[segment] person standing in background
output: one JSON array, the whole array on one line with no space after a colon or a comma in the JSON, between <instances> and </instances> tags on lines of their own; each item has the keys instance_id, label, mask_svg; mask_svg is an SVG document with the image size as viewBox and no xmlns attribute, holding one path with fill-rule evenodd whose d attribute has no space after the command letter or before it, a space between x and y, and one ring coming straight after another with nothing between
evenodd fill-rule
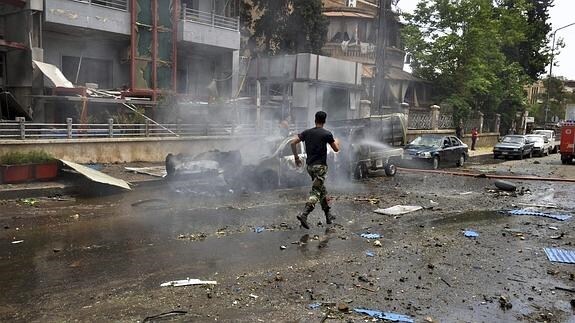
<instances>
[{"instance_id":1,"label":"person standing in background","mask_svg":"<svg viewBox=\"0 0 575 323\"><path fill-rule=\"evenodd\" d=\"M472 130L471 136L472 142L471 146L471 150L475 150L476 143L478 138L478 131L476 127L475 126Z\"/></svg>"}]
</instances>

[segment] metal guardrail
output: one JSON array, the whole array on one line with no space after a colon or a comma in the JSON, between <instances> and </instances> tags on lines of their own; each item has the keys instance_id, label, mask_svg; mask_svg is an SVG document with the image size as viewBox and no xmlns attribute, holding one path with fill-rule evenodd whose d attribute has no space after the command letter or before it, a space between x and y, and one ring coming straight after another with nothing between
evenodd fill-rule
<instances>
[{"instance_id":1,"label":"metal guardrail","mask_svg":"<svg viewBox=\"0 0 575 323\"><path fill-rule=\"evenodd\" d=\"M101 138L120 138L175 137L220 136L251 135L280 135L281 131L277 125L266 125L258 129L255 124L242 124L222 123L212 124L208 123L188 124L166 124L158 125L147 121L141 124L116 124L111 118L108 123L90 124L81 124L73 123L71 119L67 119L67 123L35 123L22 120L14 121L0 121L0 140L66 139ZM290 132L300 131L305 127L301 125L290 125Z\"/></svg>"},{"instance_id":2,"label":"metal guardrail","mask_svg":"<svg viewBox=\"0 0 575 323\"><path fill-rule=\"evenodd\" d=\"M129 10L128 9L128 0L72 0L72 1L84 3L102 7L118 10L125 11Z\"/></svg>"},{"instance_id":3,"label":"metal guardrail","mask_svg":"<svg viewBox=\"0 0 575 323\"><path fill-rule=\"evenodd\" d=\"M219 28L237 31L239 30L239 18L229 17L224 16L189 8L183 5L181 14L183 20L206 25Z\"/></svg>"}]
</instances>

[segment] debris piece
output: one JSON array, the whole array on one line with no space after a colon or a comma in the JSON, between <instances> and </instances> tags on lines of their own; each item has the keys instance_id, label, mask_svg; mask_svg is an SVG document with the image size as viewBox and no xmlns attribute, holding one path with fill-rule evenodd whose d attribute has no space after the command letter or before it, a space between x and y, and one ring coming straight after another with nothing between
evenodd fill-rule
<instances>
[{"instance_id":1,"label":"debris piece","mask_svg":"<svg viewBox=\"0 0 575 323\"><path fill-rule=\"evenodd\" d=\"M445 279L441 277L440 279L449 287L452 287L450 283L445 280Z\"/></svg>"},{"instance_id":2,"label":"debris piece","mask_svg":"<svg viewBox=\"0 0 575 323\"><path fill-rule=\"evenodd\" d=\"M466 192L459 193L459 195L470 195L474 193L470 191Z\"/></svg>"},{"instance_id":3,"label":"debris piece","mask_svg":"<svg viewBox=\"0 0 575 323\"><path fill-rule=\"evenodd\" d=\"M551 229L549 230L555 230L555 231L559 229L556 227L551 226L547 228Z\"/></svg>"},{"instance_id":4,"label":"debris piece","mask_svg":"<svg viewBox=\"0 0 575 323\"><path fill-rule=\"evenodd\" d=\"M166 177L167 173L165 166L151 166L149 167L124 167L126 170L131 172L148 175L162 178Z\"/></svg>"},{"instance_id":5,"label":"debris piece","mask_svg":"<svg viewBox=\"0 0 575 323\"><path fill-rule=\"evenodd\" d=\"M429 317L425 317L424 322L429 323L435 323L437 322L432 319L434 318L432 318L428 316Z\"/></svg>"},{"instance_id":6,"label":"debris piece","mask_svg":"<svg viewBox=\"0 0 575 323\"><path fill-rule=\"evenodd\" d=\"M347 313L350 310L348 305L344 303L339 303L338 306L338 310L341 312Z\"/></svg>"},{"instance_id":7,"label":"debris piece","mask_svg":"<svg viewBox=\"0 0 575 323\"><path fill-rule=\"evenodd\" d=\"M153 209L163 208L167 208L168 206L168 201L164 199L152 198L153 199L140 200L131 204L132 207L138 207L140 206Z\"/></svg>"},{"instance_id":8,"label":"debris piece","mask_svg":"<svg viewBox=\"0 0 575 323\"><path fill-rule=\"evenodd\" d=\"M566 214L558 214L541 212L525 209L519 209L515 210L510 210L506 212L511 215L515 215L519 216L520 215L539 216L551 218L562 221L564 221L569 219L573 216Z\"/></svg>"},{"instance_id":9,"label":"debris piece","mask_svg":"<svg viewBox=\"0 0 575 323\"><path fill-rule=\"evenodd\" d=\"M357 313L364 314L377 319L386 320L394 322L414 323L414 319L409 316L405 315L388 312L386 312L375 310L360 308L356 308L353 310Z\"/></svg>"},{"instance_id":10,"label":"debris piece","mask_svg":"<svg viewBox=\"0 0 575 323\"><path fill-rule=\"evenodd\" d=\"M281 245L280 248L282 250L284 250L288 248L284 245Z\"/></svg>"},{"instance_id":11,"label":"debris piece","mask_svg":"<svg viewBox=\"0 0 575 323\"><path fill-rule=\"evenodd\" d=\"M471 238L475 238L479 237L479 233L476 232L472 230L466 230L463 232L465 237Z\"/></svg>"},{"instance_id":12,"label":"debris piece","mask_svg":"<svg viewBox=\"0 0 575 323\"><path fill-rule=\"evenodd\" d=\"M375 241L374 241L373 245L376 247L382 247L382 243L378 240L377 240Z\"/></svg>"},{"instance_id":13,"label":"debris piece","mask_svg":"<svg viewBox=\"0 0 575 323\"><path fill-rule=\"evenodd\" d=\"M122 188L127 190L131 190L130 186L126 181L119 179L113 177L85 166L72 162L61 159L59 159L61 162L92 181L100 183L114 186Z\"/></svg>"},{"instance_id":14,"label":"debris piece","mask_svg":"<svg viewBox=\"0 0 575 323\"><path fill-rule=\"evenodd\" d=\"M141 322L149 322L154 321L158 319L161 319L169 317L183 315L187 314L187 311L178 310L174 310L169 312L163 313L156 315L147 317Z\"/></svg>"},{"instance_id":15,"label":"debris piece","mask_svg":"<svg viewBox=\"0 0 575 323\"><path fill-rule=\"evenodd\" d=\"M257 233L261 233L265 231L265 228L263 227L256 227L255 229L254 227L254 232Z\"/></svg>"},{"instance_id":16,"label":"debris piece","mask_svg":"<svg viewBox=\"0 0 575 323\"><path fill-rule=\"evenodd\" d=\"M354 284L355 287L362 289L367 291L374 292L374 293L378 291L373 289L372 289L362 286L358 284Z\"/></svg>"},{"instance_id":17,"label":"debris piece","mask_svg":"<svg viewBox=\"0 0 575 323\"><path fill-rule=\"evenodd\" d=\"M506 297L502 296L500 296L499 301L500 306L503 310L507 310L512 308L512 304L511 303Z\"/></svg>"},{"instance_id":18,"label":"debris piece","mask_svg":"<svg viewBox=\"0 0 575 323\"><path fill-rule=\"evenodd\" d=\"M544 248L544 250L549 260L549 261L554 262L566 263L575 264L575 250L568 250L556 248Z\"/></svg>"},{"instance_id":19,"label":"debris piece","mask_svg":"<svg viewBox=\"0 0 575 323\"><path fill-rule=\"evenodd\" d=\"M380 203L380 199L378 198L355 198L354 201L363 202L369 202L371 204L375 204L373 205Z\"/></svg>"},{"instance_id":20,"label":"debris piece","mask_svg":"<svg viewBox=\"0 0 575 323\"><path fill-rule=\"evenodd\" d=\"M19 199L18 202L29 206L36 206L37 203L38 205L38 200L37 200L33 198L26 198L22 199Z\"/></svg>"},{"instance_id":21,"label":"debris piece","mask_svg":"<svg viewBox=\"0 0 575 323\"><path fill-rule=\"evenodd\" d=\"M550 239L557 239L555 240L562 239L564 237L564 233L562 231L560 234L555 236L551 236Z\"/></svg>"},{"instance_id":22,"label":"debris piece","mask_svg":"<svg viewBox=\"0 0 575 323\"><path fill-rule=\"evenodd\" d=\"M260 297L254 294L249 294L249 298L250 297L254 299L258 299L256 298Z\"/></svg>"},{"instance_id":23,"label":"debris piece","mask_svg":"<svg viewBox=\"0 0 575 323\"><path fill-rule=\"evenodd\" d=\"M367 239L380 239L382 236L380 234L374 233L361 233L360 236Z\"/></svg>"},{"instance_id":24,"label":"debris piece","mask_svg":"<svg viewBox=\"0 0 575 323\"><path fill-rule=\"evenodd\" d=\"M56 253L60 252L62 249L58 248L53 248L53 252Z\"/></svg>"},{"instance_id":25,"label":"debris piece","mask_svg":"<svg viewBox=\"0 0 575 323\"><path fill-rule=\"evenodd\" d=\"M424 208L420 206L400 205L395 205L395 206L384 209L378 209L374 210L375 213L387 215L400 215L416 211L423 209Z\"/></svg>"},{"instance_id":26,"label":"debris piece","mask_svg":"<svg viewBox=\"0 0 575 323\"><path fill-rule=\"evenodd\" d=\"M17 240L10 242L13 244L19 244L25 241L23 240Z\"/></svg>"},{"instance_id":27,"label":"debris piece","mask_svg":"<svg viewBox=\"0 0 575 323\"><path fill-rule=\"evenodd\" d=\"M313 310L319 308L321 305L321 303L311 303L313 304L309 304L308 307L308 308Z\"/></svg>"},{"instance_id":28,"label":"debris piece","mask_svg":"<svg viewBox=\"0 0 575 323\"><path fill-rule=\"evenodd\" d=\"M439 203L432 200L430 200L430 205L433 206L438 206L439 204Z\"/></svg>"},{"instance_id":29,"label":"debris piece","mask_svg":"<svg viewBox=\"0 0 575 323\"><path fill-rule=\"evenodd\" d=\"M374 253L370 251L366 251L366 253L365 253L367 257L374 257L375 255Z\"/></svg>"},{"instance_id":30,"label":"debris piece","mask_svg":"<svg viewBox=\"0 0 575 323\"><path fill-rule=\"evenodd\" d=\"M555 289L569 292L575 293L575 288L570 288L566 287L556 286Z\"/></svg>"},{"instance_id":31,"label":"debris piece","mask_svg":"<svg viewBox=\"0 0 575 323\"><path fill-rule=\"evenodd\" d=\"M171 286L176 287L186 286L193 285L215 285L218 283L215 281L205 281L197 279L190 279L188 278L184 280L179 280L166 282L161 284L160 286L163 287Z\"/></svg>"},{"instance_id":32,"label":"debris piece","mask_svg":"<svg viewBox=\"0 0 575 323\"><path fill-rule=\"evenodd\" d=\"M529 207L546 208L558 208L558 206L554 204L535 204L521 203L517 203L517 205L520 205L525 207Z\"/></svg>"},{"instance_id":33,"label":"debris piece","mask_svg":"<svg viewBox=\"0 0 575 323\"><path fill-rule=\"evenodd\" d=\"M517 187L516 186L516 185L510 182L502 180L496 180L494 183L495 186L499 189L505 191L515 191Z\"/></svg>"}]
</instances>

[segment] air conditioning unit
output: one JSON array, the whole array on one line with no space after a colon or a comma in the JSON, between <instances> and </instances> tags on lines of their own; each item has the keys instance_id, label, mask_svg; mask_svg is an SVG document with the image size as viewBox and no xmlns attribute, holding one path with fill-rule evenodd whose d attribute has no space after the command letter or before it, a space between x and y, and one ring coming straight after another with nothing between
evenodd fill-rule
<instances>
[{"instance_id":1,"label":"air conditioning unit","mask_svg":"<svg viewBox=\"0 0 575 323\"><path fill-rule=\"evenodd\" d=\"M346 0L346 5L349 7L356 7L357 3L357 0Z\"/></svg>"}]
</instances>

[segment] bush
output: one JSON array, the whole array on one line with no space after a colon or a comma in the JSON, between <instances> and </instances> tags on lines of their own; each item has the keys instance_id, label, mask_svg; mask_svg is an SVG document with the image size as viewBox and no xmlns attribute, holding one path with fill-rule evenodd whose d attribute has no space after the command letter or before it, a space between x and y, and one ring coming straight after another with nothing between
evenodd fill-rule
<instances>
[{"instance_id":1,"label":"bush","mask_svg":"<svg viewBox=\"0 0 575 323\"><path fill-rule=\"evenodd\" d=\"M0 156L0 164L5 165L19 165L23 164L44 163L48 162L55 161L55 159L45 151L31 151L27 152L13 152Z\"/></svg>"}]
</instances>

